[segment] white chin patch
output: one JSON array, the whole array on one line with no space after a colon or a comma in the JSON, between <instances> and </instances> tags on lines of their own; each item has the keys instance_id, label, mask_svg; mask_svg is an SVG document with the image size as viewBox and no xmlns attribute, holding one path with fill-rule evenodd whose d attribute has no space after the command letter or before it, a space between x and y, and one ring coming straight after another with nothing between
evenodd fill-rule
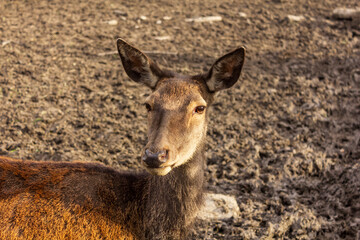
<instances>
[{"instance_id":1,"label":"white chin patch","mask_svg":"<svg viewBox=\"0 0 360 240\"><path fill-rule=\"evenodd\" d=\"M168 167L158 168L146 168L147 171L153 175L163 176L169 173L172 169L170 166L166 166Z\"/></svg>"}]
</instances>

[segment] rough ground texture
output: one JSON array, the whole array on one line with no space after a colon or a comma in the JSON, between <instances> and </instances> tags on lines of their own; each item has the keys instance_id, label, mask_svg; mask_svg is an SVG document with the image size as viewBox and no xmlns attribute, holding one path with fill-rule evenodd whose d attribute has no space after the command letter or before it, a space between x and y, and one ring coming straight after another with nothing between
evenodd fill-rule
<instances>
[{"instance_id":1,"label":"rough ground texture","mask_svg":"<svg viewBox=\"0 0 360 240\"><path fill-rule=\"evenodd\" d=\"M192 239L360 239L360 22L356 20L341 20L330 17L336 7L360 7L357 0L298 1L280 0L228 1L137 1L94 0L12 1L6 0L0 2L0 154L23 159L66 161L78 160L103 162L115 168L139 170L140 153L146 141L146 111L142 103L149 90L130 81L124 72L117 54L101 54L116 50L115 38L122 37L145 51L162 66L184 73L200 73L208 68L217 57L238 46L246 45L247 57L241 80L235 87L220 94L213 108L209 124L207 148L208 165L207 170L208 188L210 192L236 195L241 213L238 218L227 221L199 221L193 232ZM221 15L222 21L197 23L184 21L187 17ZM304 16L300 21L295 21L287 15Z\"/></svg>"}]
</instances>

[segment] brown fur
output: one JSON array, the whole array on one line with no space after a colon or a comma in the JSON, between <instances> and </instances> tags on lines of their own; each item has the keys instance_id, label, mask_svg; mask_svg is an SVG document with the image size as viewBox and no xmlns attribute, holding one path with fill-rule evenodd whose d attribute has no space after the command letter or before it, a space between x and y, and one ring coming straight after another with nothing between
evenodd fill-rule
<instances>
[{"instance_id":1,"label":"brown fur","mask_svg":"<svg viewBox=\"0 0 360 240\"><path fill-rule=\"evenodd\" d=\"M238 79L244 59L244 49L240 48L219 59L207 74L190 77L182 77L161 69L139 50L119 38L118 43L119 53L126 72L134 81L143 83L154 90L146 101L150 110L148 119L149 125L148 144L144 147L153 153L166 150L166 160L151 166L146 163L146 157L142 159L144 166L149 173L136 173L120 172L100 164L75 162L71 163L22 161L0 156L0 239L184 239L202 202L204 183L204 166L205 162L203 154L204 138L206 134L207 110L197 111L199 106L207 107L212 103L214 92L232 86Z\"/></svg>"}]
</instances>

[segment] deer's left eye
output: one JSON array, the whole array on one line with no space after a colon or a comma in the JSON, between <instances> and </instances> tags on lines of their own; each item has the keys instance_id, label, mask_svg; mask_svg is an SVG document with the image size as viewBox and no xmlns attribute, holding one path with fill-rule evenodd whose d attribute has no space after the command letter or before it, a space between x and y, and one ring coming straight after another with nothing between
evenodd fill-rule
<instances>
[{"instance_id":1,"label":"deer's left eye","mask_svg":"<svg viewBox=\"0 0 360 240\"><path fill-rule=\"evenodd\" d=\"M206 107L204 106L197 106L196 108L195 106L194 113L201 114L205 111Z\"/></svg>"}]
</instances>

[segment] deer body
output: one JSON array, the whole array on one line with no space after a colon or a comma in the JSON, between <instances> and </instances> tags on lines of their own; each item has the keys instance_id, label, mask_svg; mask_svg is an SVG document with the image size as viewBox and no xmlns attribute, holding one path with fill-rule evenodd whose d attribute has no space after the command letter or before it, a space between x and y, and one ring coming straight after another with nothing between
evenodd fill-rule
<instances>
[{"instance_id":1,"label":"deer body","mask_svg":"<svg viewBox=\"0 0 360 240\"><path fill-rule=\"evenodd\" d=\"M205 162L203 152L207 121L207 107L212 103L215 92L231 86L238 80L244 60L244 49L240 48L222 57L215 63L207 74L189 77L177 76L170 72L162 70L144 54L121 39L117 39L118 49L125 70L131 79L149 87L154 91L146 100L145 104L148 111L148 142L143 152L142 163L147 172L141 173L120 172L101 164L77 162L71 163L23 161L0 156L0 239L184 239L202 202L204 185L204 170Z\"/></svg>"},{"instance_id":2,"label":"deer body","mask_svg":"<svg viewBox=\"0 0 360 240\"><path fill-rule=\"evenodd\" d=\"M187 178L187 168L198 163L192 161L188 167L179 167L165 176L159 177L148 174L134 174L116 171L101 164L83 163L66 163L23 161L0 157L0 180L1 184L0 205L0 239L36 239L152 239L162 239L161 235L176 239L181 239L181 228L187 227L201 202L203 183L203 169L199 168L197 173L191 178ZM175 174L181 174L185 178L176 178ZM169 220L167 215L178 218ZM183 202L188 204L180 206Z\"/></svg>"}]
</instances>

